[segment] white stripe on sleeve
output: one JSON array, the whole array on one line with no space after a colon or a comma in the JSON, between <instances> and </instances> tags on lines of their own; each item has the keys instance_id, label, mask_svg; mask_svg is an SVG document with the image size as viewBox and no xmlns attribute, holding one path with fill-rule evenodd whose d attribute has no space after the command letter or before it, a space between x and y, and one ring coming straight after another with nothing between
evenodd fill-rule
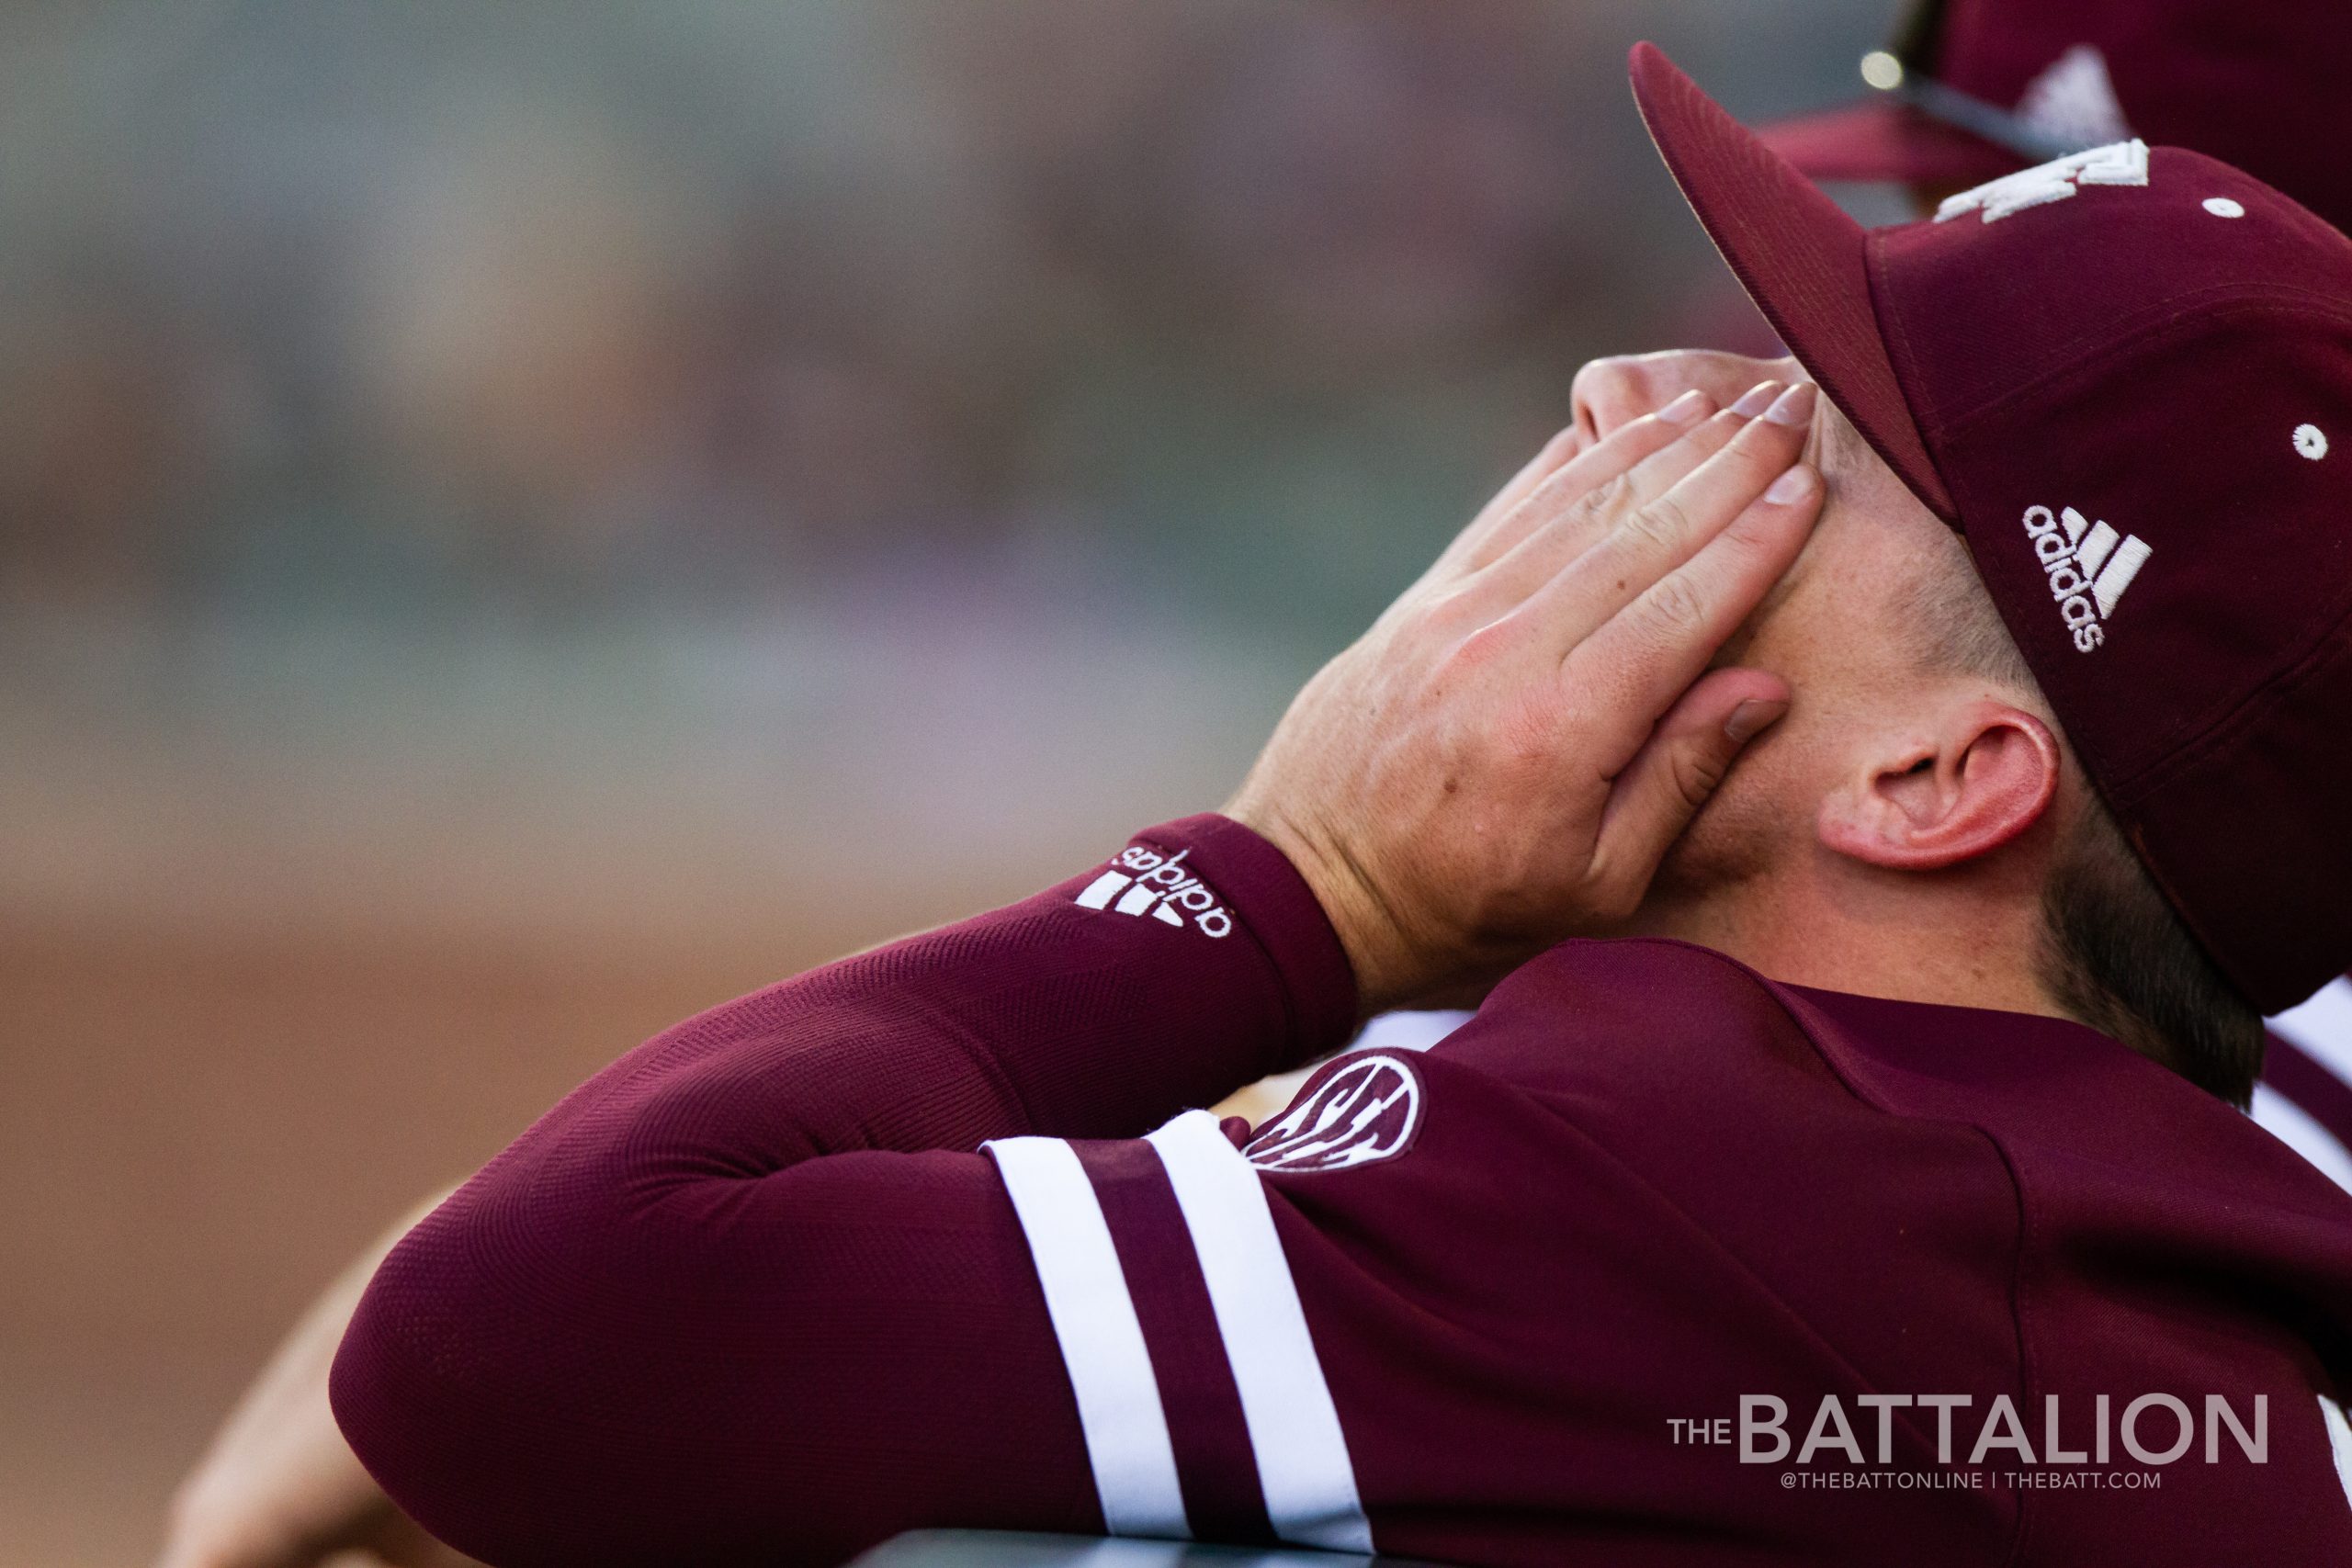
<instances>
[{"instance_id":1,"label":"white stripe on sleeve","mask_svg":"<svg viewBox=\"0 0 2352 1568\"><path fill-rule=\"evenodd\" d=\"M1026 1237L1076 1400L1106 1529L1112 1535L1191 1538L1166 1416L1144 1337L1106 1221L1078 1155L1061 1139L1031 1136L992 1141L981 1146L995 1161Z\"/></svg>"},{"instance_id":2,"label":"white stripe on sleeve","mask_svg":"<svg viewBox=\"0 0 2352 1568\"><path fill-rule=\"evenodd\" d=\"M1148 1135L1167 1169L1197 1255L1241 1404L1271 1523L1282 1540L1333 1550L1370 1552L1374 1548L1343 1435L1258 1173L1223 1134L1214 1115L1193 1110Z\"/></svg>"}]
</instances>

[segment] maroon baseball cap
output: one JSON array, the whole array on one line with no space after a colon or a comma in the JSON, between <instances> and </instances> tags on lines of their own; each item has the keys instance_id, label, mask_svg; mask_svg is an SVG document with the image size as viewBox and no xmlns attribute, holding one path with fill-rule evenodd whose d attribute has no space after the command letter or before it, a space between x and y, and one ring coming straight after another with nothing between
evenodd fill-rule
<instances>
[{"instance_id":1,"label":"maroon baseball cap","mask_svg":"<svg viewBox=\"0 0 2352 1568\"><path fill-rule=\"evenodd\" d=\"M2129 141L2025 171L1951 198L1932 220L1866 231L1647 43L1632 52L1634 91L1652 135L1697 215L1745 287L1824 391L1928 506L1956 529L2096 785L2176 908L2228 975L2267 1013L2297 1002L2352 963L2352 242L2261 182L2202 154Z\"/></svg>"},{"instance_id":2,"label":"maroon baseball cap","mask_svg":"<svg viewBox=\"0 0 2352 1568\"><path fill-rule=\"evenodd\" d=\"M1857 104L1764 127L1758 135L1801 170L1817 178L1971 184L2073 152L2136 136L2154 143L2188 147L2233 164L2292 196L2342 228L2352 229L2352 161L2341 153L2344 85L2352 81L2352 6L2335 0L1931 0L1917 8L1894 45L1863 58L1864 79L1879 91Z\"/></svg>"}]
</instances>

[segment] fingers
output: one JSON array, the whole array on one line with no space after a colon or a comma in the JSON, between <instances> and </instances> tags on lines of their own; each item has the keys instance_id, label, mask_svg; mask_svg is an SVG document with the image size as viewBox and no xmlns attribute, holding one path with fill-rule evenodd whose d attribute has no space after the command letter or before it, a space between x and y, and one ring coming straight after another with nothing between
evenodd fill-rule
<instances>
[{"instance_id":1,"label":"fingers","mask_svg":"<svg viewBox=\"0 0 2352 1568\"><path fill-rule=\"evenodd\" d=\"M1573 425L1557 433L1487 503L1443 551L1432 570L1432 575L1446 575L1467 570L1461 561L1488 537L1550 478L1593 445L1593 437Z\"/></svg>"},{"instance_id":2,"label":"fingers","mask_svg":"<svg viewBox=\"0 0 2352 1568\"><path fill-rule=\"evenodd\" d=\"M1566 431L1546 448L1547 453L1575 438L1578 449L1544 473L1510 507L1490 506L1448 553L1458 576L1483 570L1514 550L1527 537L1577 506L1582 500L1698 431L1704 433L1714 404L1705 394L1693 389L1650 415L1628 423L1597 442ZM1726 432L1706 448L1712 450L1729 435ZM1662 491L1679 473L1657 484Z\"/></svg>"},{"instance_id":3,"label":"fingers","mask_svg":"<svg viewBox=\"0 0 2352 1568\"><path fill-rule=\"evenodd\" d=\"M1781 679L1757 670L1734 669L1713 671L1690 688L1657 723L1646 740L1617 778L1600 823L1589 875L1595 891L1608 907L1631 908L1645 891L1664 854L1725 777L1743 749L1787 713L1792 695Z\"/></svg>"},{"instance_id":4,"label":"fingers","mask_svg":"<svg viewBox=\"0 0 2352 1568\"><path fill-rule=\"evenodd\" d=\"M1564 570L1530 599L1528 608L1563 653L1577 644L1686 562L1721 533L1783 472L1804 449L1817 396L1810 384L1802 384L1780 393L1761 417L1747 423L1715 453L1691 468L1663 492L1620 513L1609 529L1581 555L1563 561Z\"/></svg>"},{"instance_id":5,"label":"fingers","mask_svg":"<svg viewBox=\"0 0 2352 1568\"><path fill-rule=\"evenodd\" d=\"M1645 518L1695 470L1734 441L1749 422L1774 404L1780 383L1762 383L1728 410L1676 434L1627 468L1600 479L1564 469L1555 489L1548 486L1521 509L1522 535L1508 552L1487 568L1477 590L1494 615L1509 613L1611 532L1623 526L1645 527Z\"/></svg>"},{"instance_id":6,"label":"fingers","mask_svg":"<svg viewBox=\"0 0 2352 1568\"><path fill-rule=\"evenodd\" d=\"M1568 653L1562 672L1578 689L1600 693L1602 706L1629 727L1634 738L1698 678L1722 644L1753 612L1795 560L1818 517L1824 492L1818 475L1807 465L1790 466L1683 564L1658 580Z\"/></svg>"},{"instance_id":7,"label":"fingers","mask_svg":"<svg viewBox=\"0 0 2352 1568\"><path fill-rule=\"evenodd\" d=\"M1520 504L1548 478L1594 443L1591 438L1573 425L1555 434L1529 463L1513 477L1488 504L1487 512L1498 516Z\"/></svg>"},{"instance_id":8,"label":"fingers","mask_svg":"<svg viewBox=\"0 0 2352 1568\"><path fill-rule=\"evenodd\" d=\"M1682 545L1685 558L1712 532L1706 525L1708 519L1730 520L1782 475L1804 450L1818 400L1817 389L1811 383L1798 383L1781 393L1760 415L1740 429L1728 444L1676 484L1654 509L1656 528L1622 530L1636 561L1645 558L1642 549L1653 537L1671 534L1676 524L1696 524L1699 536L1668 541Z\"/></svg>"}]
</instances>

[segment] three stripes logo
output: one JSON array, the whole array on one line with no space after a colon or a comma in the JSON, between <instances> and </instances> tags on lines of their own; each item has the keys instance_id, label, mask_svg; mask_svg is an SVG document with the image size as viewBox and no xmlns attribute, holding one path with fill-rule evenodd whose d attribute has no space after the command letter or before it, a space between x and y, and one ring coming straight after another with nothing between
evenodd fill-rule
<instances>
[{"instance_id":1,"label":"three stripes logo","mask_svg":"<svg viewBox=\"0 0 2352 1568\"><path fill-rule=\"evenodd\" d=\"M2153 551L2137 535L2121 536L2105 521L2092 522L2071 505L2054 513L2045 506L2028 507L2022 522L2078 652L2091 652L2105 640L2103 626Z\"/></svg>"},{"instance_id":2,"label":"three stripes logo","mask_svg":"<svg viewBox=\"0 0 2352 1568\"><path fill-rule=\"evenodd\" d=\"M1141 846L1130 846L1077 896L1074 902L1081 908L1152 919L1178 929L1189 924L1213 939L1227 936L1234 927L1232 917L1211 889L1182 865L1189 851L1164 855Z\"/></svg>"}]
</instances>

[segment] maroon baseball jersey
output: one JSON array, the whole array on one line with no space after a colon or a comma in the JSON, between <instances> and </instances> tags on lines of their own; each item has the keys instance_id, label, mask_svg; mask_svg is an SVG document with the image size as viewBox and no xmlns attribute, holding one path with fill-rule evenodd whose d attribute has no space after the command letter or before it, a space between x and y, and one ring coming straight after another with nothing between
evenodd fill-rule
<instances>
[{"instance_id":1,"label":"maroon baseball jersey","mask_svg":"<svg viewBox=\"0 0 2352 1568\"><path fill-rule=\"evenodd\" d=\"M2244 1116L2090 1030L2047 1019L1863 998L1775 985L1713 952L1671 942L1568 942L1523 967L1463 1030L1426 1054L1374 1050L1336 1058L1256 1132L1187 1107L1340 1044L1354 1023L1346 960L1302 881L1267 844L1225 819L1199 817L1147 833L1106 864L1022 905L818 971L695 1019L632 1053L565 1100L400 1244L370 1286L334 1366L334 1404L355 1450L401 1506L448 1542L496 1563L832 1562L901 1529L967 1525L1313 1544L1477 1564L2319 1562L2352 1551L2352 1433L2335 1401L2352 1355L2352 1200Z\"/></svg>"}]
</instances>

